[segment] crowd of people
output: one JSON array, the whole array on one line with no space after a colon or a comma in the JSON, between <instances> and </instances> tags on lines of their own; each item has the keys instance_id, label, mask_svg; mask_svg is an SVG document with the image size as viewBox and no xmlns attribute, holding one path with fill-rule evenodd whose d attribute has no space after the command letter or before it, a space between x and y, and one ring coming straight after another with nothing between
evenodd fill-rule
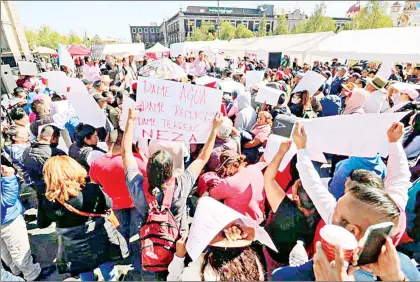
<instances>
[{"instance_id":1,"label":"crowd of people","mask_svg":"<svg viewBox=\"0 0 420 282\"><path fill-rule=\"evenodd\" d=\"M124 99L136 100L138 76L151 61L145 58L107 56L103 61L75 57L76 70L64 65L60 69L70 77L79 77L107 118L107 123L100 128L81 122L73 108L58 109L57 103L67 100L66 94L50 88L48 79L35 76L21 76L2 113L1 164L1 237L2 281L45 280L55 271L88 281L98 280L95 269L99 269L105 281L123 279L115 268L119 264L133 264L133 280L192 281L352 281L420 281L420 112L419 100L420 66L409 63L395 65L390 78L377 75L380 65L366 61L342 64L337 59L327 62L300 63L285 55L277 68L269 68L265 62L249 58L226 57L224 66L219 66L200 51L197 57L193 55L173 57L173 62L185 71L185 77L172 80L195 84L199 77L210 76L219 82L234 81L243 86L227 92L218 83L208 86L223 90L223 112L216 115L206 144L192 144L153 140L143 140L142 144L132 135L139 110L133 105L126 114L126 122L122 123ZM387 132L389 157L362 157L325 154L328 164L312 161L306 148L308 137L300 120L342 115L378 114L378 121L383 113L408 112L402 120L393 124ZM198 259L192 260L186 248L191 222L202 219L193 216L202 197L211 197L264 227L278 251L257 243L255 230L242 221L231 222L210 242ZM342 247L334 246L335 263L330 263L321 242L320 230L327 225L337 225L349 230L359 242L372 225L391 221L393 227L378 252L378 259L367 265L358 265L359 248L354 251L351 262L345 260ZM55 232L58 238L58 251L50 266L42 268L32 252L23 213L29 202L22 194L35 195L37 212L37 227L43 229L55 224ZM296 87L309 70L325 76L325 81L312 97L308 91L294 92ZM281 92L276 106L257 102L256 97L261 86L271 87ZM265 161L267 141L272 134L291 138L280 144L272 161ZM245 89L246 71L264 70L263 81ZM293 144L298 152L282 172L278 167ZM331 177L326 185L320 178Z\"/></svg>"}]
</instances>

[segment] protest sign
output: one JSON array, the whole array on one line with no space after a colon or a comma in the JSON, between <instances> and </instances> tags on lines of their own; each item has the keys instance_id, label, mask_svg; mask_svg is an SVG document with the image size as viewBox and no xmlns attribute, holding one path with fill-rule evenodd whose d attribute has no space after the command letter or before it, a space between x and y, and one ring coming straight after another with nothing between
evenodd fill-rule
<instances>
[{"instance_id":1,"label":"protest sign","mask_svg":"<svg viewBox=\"0 0 420 282\"><path fill-rule=\"evenodd\" d=\"M268 139L264 153L264 160L268 163L270 163L277 153L280 147L281 143L291 139L279 135L271 134ZM293 157L297 152L297 146L292 142L291 146L288 152L284 156L282 161L278 169L281 173L285 169ZM323 153L315 150L311 148L308 152L310 159L319 162L324 163L328 163Z\"/></svg>"},{"instance_id":2,"label":"protest sign","mask_svg":"<svg viewBox=\"0 0 420 282\"><path fill-rule=\"evenodd\" d=\"M210 133L215 115L220 111L220 107L222 100L222 91L202 86L176 82L144 77L140 77L137 83L137 91L136 102L141 112L136 124L136 135L142 138L176 142L199 143L205 143Z\"/></svg>"},{"instance_id":3,"label":"protest sign","mask_svg":"<svg viewBox=\"0 0 420 282\"><path fill-rule=\"evenodd\" d=\"M104 112L99 106L94 99L93 96L86 93L79 93L71 91L65 94L69 102L75 110L76 116L80 117L79 118L80 122L89 124L97 128L104 127L106 123L106 117Z\"/></svg>"},{"instance_id":4,"label":"protest sign","mask_svg":"<svg viewBox=\"0 0 420 282\"><path fill-rule=\"evenodd\" d=\"M103 55L102 55L105 45L104 43L97 43L93 42L91 45L91 58L94 60L99 59L103 59Z\"/></svg>"},{"instance_id":5,"label":"protest sign","mask_svg":"<svg viewBox=\"0 0 420 282\"><path fill-rule=\"evenodd\" d=\"M313 96L319 88L323 85L325 81L325 77L318 73L313 71L307 71L301 80L297 85L293 91L293 93L295 93L307 90L309 92L310 96Z\"/></svg>"},{"instance_id":6,"label":"protest sign","mask_svg":"<svg viewBox=\"0 0 420 282\"><path fill-rule=\"evenodd\" d=\"M267 51L263 50L256 50L254 51L246 51L245 53L245 57L247 57L253 60L268 62L268 58L269 54Z\"/></svg>"},{"instance_id":7,"label":"protest sign","mask_svg":"<svg viewBox=\"0 0 420 282\"><path fill-rule=\"evenodd\" d=\"M48 83L47 85L49 89L54 91L58 93L59 94L63 94L67 92L68 82L68 78L65 74L64 72L58 71L52 71L50 72L46 72L40 73L40 76L45 79L47 79Z\"/></svg>"},{"instance_id":8,"label":"protest sign","mask_svg":"<svg viewBox=\"0 0 420 282\"><path fill-rule=\"evenodd\" d=\"M388 59L384 61L383 61L376 75L384 79L388 80L392 73L392 69L395 67L394 64L393 60Z\"/></svg>"},{"instance_id":9,"label":"protest sign","mask_svg":"<svg viewBox=\"0 0 420 282\"><path fill-rule=\"evenodd\" d=\"M70 54L67 49L63 44L59 44L58 47L58 51L57 51L59 59L58 61L60 66L66 66L70 69L74 70L75 69L75 65L73 60Z\"/></svg>"},{"instance_id":10,"label":"protest sign","mask_svg":"<svg viewBox=\"0 0 420 282\"><path fill-rule=\"evenodd\" d=\"M70 92L72 92L83 93L88 94L88 91L86 87L83 82L79 79L76 78L66 77L66 84L68 88L69 86Z\"/></svg>"},{"instance_id":11,"label":"protest sign","mask_svg":"<svg viewBox=\"0 0 420 282\"><path fill-rule=\"evenodd\" d=\"M353 115L347 115L324 117L308 120L300 120L299 122L305 129L306 135L308 136L307 149L321 151L321 152L347 156L370 157L374 157L378 152L383 157L388 156L388 144L387 131L393 123L401 120L408 112L402 113L389 113L375 114Z\"/></svg>"},{"instance_id":12,"label":"protest sign","mask_svg":"<svg viewBox=\"0 0 420 282\"><path fill-rule=\"evenodd\" d=\"M222 69L226 68L226 64L227 65L225 60L225 56L223 55L218 54L216 57L216 67Z\"/></svg>"},{"instance_id":13,"label":"protest sign","mask_svg":"<svg viewBox=\"0 0 420 282\"><path fill-rule=\"evenodd\" d=\"M38 71L36 63L23 61L19 61L18 63L20 76L21 75L38 75Z\"/></svg>"},{"instance_id":14,"label":"protest sign","mask_svg":"<svg viewBox=\"0 0 420 282\"><path fill-rule=\"evenodd\" d=\"M255 228L255 239L266 245L275 251L277 250L270 237L264 229L258 225L258 223L210 197L205 196L205 197L200 198L194 217L186 245L186 248L193 261L197 259L208 245L219 232L230 223L239 219L247 226Z\"/></svg>"},{"instance_id":15,"label":"protest sign","mask_svg":"<svg viewBox=\"0 0 420 282\"><path fill-rule=\"evenodd\" d=\"M255 101L261 103L266 103L266 104L275 106L278 104L278 100L280 96L280 95L285 92L270 87L264 86L260 86L259 90L256 97Z\"/></svg>"},{"instance_id":16,"label":"protest sign","mask_svg":"<svg viewBox=\"0 0 420 282\"><path fill-rule=\"evenodd\" d=\"M264 71L247 71L246 74L246 87L249 88L253 85L259 83L263 80L264 76Z\"/></svg>"},{"instance_id":17,"label":"protest sign","mask_svg":"<svg viewBox=\"0 0 420 282\"><path fill-rule=\"evenodd\" d=\"M123 101L122 110L119 122L119 127L124 131L126 126L128 115L129 107L130 109L132 105L135 104L135 101L128 96L124 97L123 96Z\"/></svg>"}]
</instances>

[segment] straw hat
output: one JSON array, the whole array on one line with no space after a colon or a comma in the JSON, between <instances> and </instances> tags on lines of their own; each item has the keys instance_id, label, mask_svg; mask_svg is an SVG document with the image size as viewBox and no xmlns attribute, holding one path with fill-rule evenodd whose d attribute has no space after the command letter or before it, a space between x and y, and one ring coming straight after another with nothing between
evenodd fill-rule
<instances>
[{"instance_id":1,"label":"straw hat","mask_svg":"<svg viewBox=\"0 0 420 282\"><path fill-rule=\"evenodd\" d=\"M379 91L385 93L388 91L384 88L386 86L388 82L386 80L379 76L377 76L368 82Z\"/></svg>"}]
</instances>

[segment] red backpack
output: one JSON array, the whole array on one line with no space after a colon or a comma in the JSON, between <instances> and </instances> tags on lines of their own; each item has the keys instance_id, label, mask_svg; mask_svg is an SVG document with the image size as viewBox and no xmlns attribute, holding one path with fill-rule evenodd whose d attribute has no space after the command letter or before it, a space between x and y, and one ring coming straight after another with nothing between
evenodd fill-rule
<instances>
[{"instance_id":1,"label":"red backpack","mask_svg":"<svg viewBox=\"0 0 420 282\"><path fill-rule=\"evenodd\" d=\"M162 206L160 207L154 196L149 193L148 181L143 181L143 190L150 209L148 214L147 219L140 229L141 254L142 262L142 266L145 271L156 272L167 271L176 250L176 242L179 238L180 234L180 229L173 215L170 210L175 188L175 178L172 178L169 182L163 198Z\"/></svg>"}]
</instances>

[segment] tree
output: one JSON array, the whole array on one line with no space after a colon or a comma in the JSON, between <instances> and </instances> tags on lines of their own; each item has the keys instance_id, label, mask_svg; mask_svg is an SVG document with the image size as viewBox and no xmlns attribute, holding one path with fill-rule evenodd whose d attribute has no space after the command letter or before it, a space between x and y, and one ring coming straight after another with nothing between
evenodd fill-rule
<instances>
[{"instance_id":1,"label":"tree","mask_svg":"<svg viewBox=\"0 0 420 282\"><path fill-rule=\"evenodd\" d=\"M72 44L76 44L78 45L83 44L83 42L81 38L77 35L74 33L72 32L68 35L67 42L70 46Z\"/></svg>"},{"instance_id":2,"label":"tree","mask_svg":"<svg viewBox=\"0 0 420 282\"><path fill-rule=\"evenodd\" d=\"M235 28L230 22L222 20L220 24L220 38L218 39L223 40L230 40L235 38Z\"/></svg>"},{"instance_id":3,"label":"tree","mask_svg":"<svg viewBox=\"0 0 420 282\"><path fill-rule=\"evenodd\" d=\"M393 22L390 16L386 14L388 7L388 3L385 1L376 1L370 0L361 10L358 14L354 16L350 22L346 23L345 29L358 29L356 30L365 29L369 29L382 28L393 27Z\"/></svg>"},{"instance_id":4,"label":"tree","mask_svg":"<svg viewBox=\"0 0 420 282\"><path fill-rule=\"evenodd\" d=\"M266 15L264 14L262 19L260 23L258 34L258 37L262 37L267 35L266 26L267 26L267 22Z\"/></svg>"},{"instance_id":5,"label":"tree","mask_svg":"<svg viewBox=\"0 0 420 282\"><path fill-rule=\"evenodd\" d=\"M193 28L192 32L190 34L189 32L189 37L190 41L205 41L205 36L206 36L200 28Z\"/></svg>"},{"instance_id":6,"label":"tree","mask_svg":"<svg viewBox=\"0 0 420 282\"><path fill-rule=\"evenodd\" d=\"M283 14L279 16L278 24L274 32L274 35L281 35L288 34L288 28L286 16Z\"/></svg>"},{"instance_id":7,"label":"tree","mask_svg":"<svg viewBox=\"0 0 420 282\"><path fill-rule=\"evenodd\" d=\"M254 37L254 35L252 31L248 29L245 25L241 24L239 24L236 29L235 32L235 38L250 38Z\"/></svg>"},{"instance_id":8,"label":"tree","mask_svg":"<svg viewBox=\"0 0 420 282\"><path fill-rule=\"evenodd\" d=\"M35 48L39 45L38 42L38 34L32 30L25 30L25 35L30 49L34 49Z\"/></svg>"},{"instance_id":9,"label":"tree","mask_svg":"<svg viewBox=\"0 0 420 282\"><path fill-rule=\"evenodd\" d=\"M336 28L336 24L334 20L330 17L325 16L327 5L323 2L316 5L314 9L313 14L307 20L303 20L300 24L294 27L292 33L310 33L321 32L334 31Z\"/></svg>"}]
</instances>

